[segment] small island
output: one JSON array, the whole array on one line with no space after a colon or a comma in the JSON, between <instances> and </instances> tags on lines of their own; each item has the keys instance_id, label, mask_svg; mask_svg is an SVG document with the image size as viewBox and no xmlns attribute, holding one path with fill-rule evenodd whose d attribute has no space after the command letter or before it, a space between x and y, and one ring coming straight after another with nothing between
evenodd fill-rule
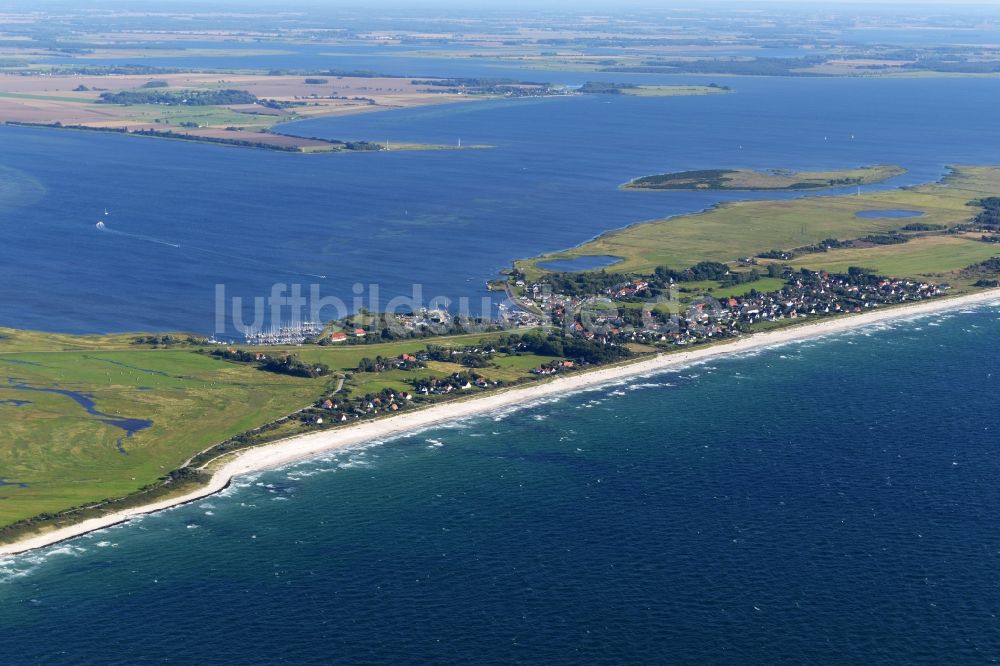
<instances>
[{"instance_id":1,"label":"small island","mask_svg":"<svg viewBox=\"0 0 1000 666\"><path fill-rule=\"evenodd\" d=\"M622 189L641 190L733 190L752 191L811 190L875 184L906 173L906 169L893 165L876 165L844 170L794 172L782 169L774 169L761 171L746 169L718 169L689 171L643 176L625 184Z\"/></svg>"},{"instance_id":2,"label":"small island","mask_svg":"<svg viewBox=\"0 0 1000 666\"><path fill-rule=\"evenodd\" d=\"M733 92L732 88L712 83L705 85L668 84L664 85L602 82L588 81L581 86L578 92L585 94L605 94L650 97L664 97L709 95Z\"/></svg>"}]
</instances>

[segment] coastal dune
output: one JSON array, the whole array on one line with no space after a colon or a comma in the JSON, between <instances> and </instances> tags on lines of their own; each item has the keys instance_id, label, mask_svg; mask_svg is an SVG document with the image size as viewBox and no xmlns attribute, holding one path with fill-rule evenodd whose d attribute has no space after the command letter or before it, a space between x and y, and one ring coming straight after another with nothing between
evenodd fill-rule
<instances>
[{"instance_id":1,"label":"coastal dune","mask_svg":"<svg viewBox=\"0 0 1000 666\"><path fill-rule=\"evenodd\" d=\"M10 555L40 548L127 521L134 517L168 509L209 496L226 488L235 477L274 468L331 451L367 444L443 423L567 393L673 368L715 357L746 352L765 347L847 331L887 321L1000 301L1000 288L968 295L937 299L903 307L890 308L803 324L785 329L755 334L691 351L662 354L637 361L560 377L541 383L501 390L463 400L449 402L384 418L326 431L293 437L233 454L230 460L216 470L208 484L188 494L96 518L26 538L18 542L0 546L0 555Z\"/></svg>"}]
</instances>

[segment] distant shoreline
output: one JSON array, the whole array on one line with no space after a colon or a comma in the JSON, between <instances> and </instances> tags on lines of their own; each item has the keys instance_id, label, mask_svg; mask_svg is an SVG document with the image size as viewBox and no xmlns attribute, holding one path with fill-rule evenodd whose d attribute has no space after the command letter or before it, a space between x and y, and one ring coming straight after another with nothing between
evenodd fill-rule
<instances>
[{"instance_id":1,"label":"distant shoreline","mask_svg":"<svg viewBox=\"0 0 1000 666\"><path fill-rule=\"evenodd\" d=\"M0 555L12 555L38 549L125 522L135 517L168 509L202 499L226 489L235 477L271 469L332 451L345 449L393 437L445 423L548 397L559 396L632 377L658 372L711 358L741 353L770 346L847 331L883 322L988 303L1000 299L1000 287L968 295L940 298L911 305L888 308L797 325L784 329L759 333L689 351L667 353L622 364L606 366L532 385L512 388L460 401L453 401L398 415L329 431L301 435L232 454L230 460L215 470L209 483L185 495L87 520L77 524L30 536L10 544L0 545Z\"/></svg>"}]
</instances>

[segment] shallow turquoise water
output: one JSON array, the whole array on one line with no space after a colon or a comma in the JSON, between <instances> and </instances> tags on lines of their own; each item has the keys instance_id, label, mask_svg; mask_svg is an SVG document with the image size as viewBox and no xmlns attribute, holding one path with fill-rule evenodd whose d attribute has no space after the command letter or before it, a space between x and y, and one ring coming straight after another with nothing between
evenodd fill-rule
<instances>
[{"instance_id":1,"label":"shallow turquoise water","mask_svg":"<svg viewBox=\"0 0 1000 666\"><path fill-rule=\"evenodd\" d=\"M0 564L0 653L20 663L446 663L981 663L1000 659L1000 531L1000 413L995 407L1000 382L1000 306L924 318L706 363L454 424L242 480L226 494Z\"/></svg>"}]
</instances>

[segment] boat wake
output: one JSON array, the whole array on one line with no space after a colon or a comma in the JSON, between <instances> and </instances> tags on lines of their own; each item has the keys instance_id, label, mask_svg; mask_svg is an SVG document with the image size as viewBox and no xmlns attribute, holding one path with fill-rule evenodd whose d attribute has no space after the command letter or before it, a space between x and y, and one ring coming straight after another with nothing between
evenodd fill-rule
<instances>
[{"instance_id":1,"label":"boat wake","mask_svg":"<svg viewBox=\"0 0 1000 666\"><path fill-rule=\"evenodd\" d=\"M117 235L131 238L142 241L164 245L175 248L179 248L182 247L178 244L163 240L147 236L125 232L113 229L109 227L102 221L98 221L96 227L98 230Z\"/></svg>"},{"instance_id":2,"label":"boat wake","mask_svg":"<svg viewBox=\"0 0 1000 666\"><path fill-rule=\"evenodd\" d=\"M102 219L96 223L96 229L100 231L145 242L168 246L177 249L182 249L180 244L140 234L125 232L110 228ZM194 246L184 246L185 250L203 253L242 263L274 270L274 266L268 262ZM328 275L286 270L278 270L282 273L317 279L326 280Z\"/></svg>"}]
</instances>

